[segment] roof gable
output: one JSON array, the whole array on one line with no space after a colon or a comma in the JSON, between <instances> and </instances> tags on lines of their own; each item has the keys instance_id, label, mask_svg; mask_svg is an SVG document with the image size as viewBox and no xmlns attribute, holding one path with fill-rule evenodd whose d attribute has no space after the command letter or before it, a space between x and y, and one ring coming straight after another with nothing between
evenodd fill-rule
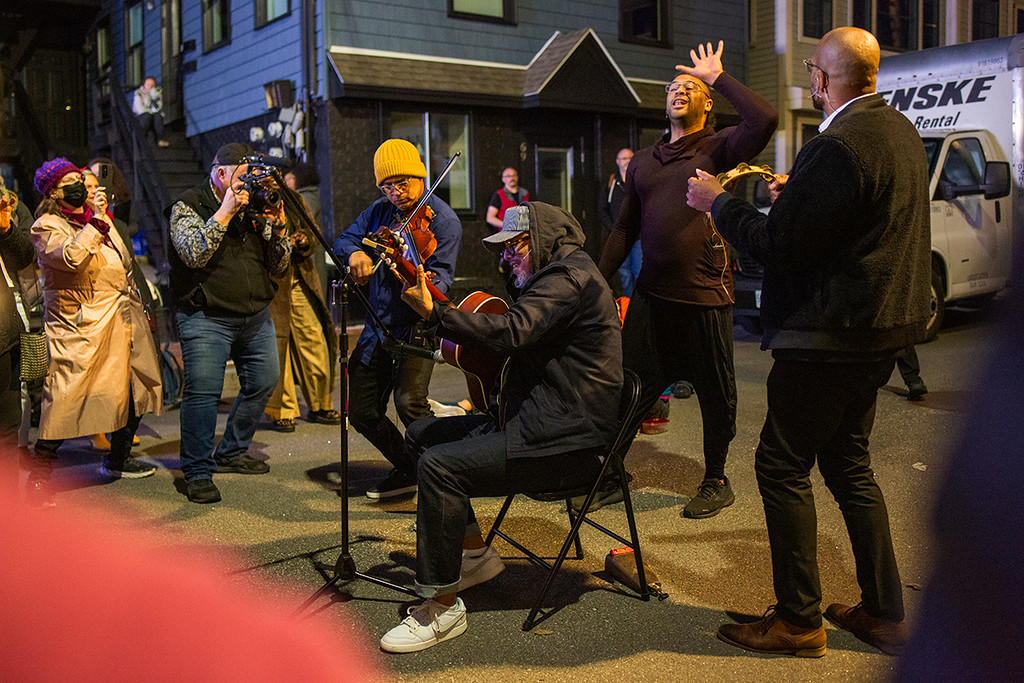
<instances>
[{"instance_id":1,"label":"roof gable","mask_svg":"<svg viewBox=\"0 0 1024 683\"><path fill-rule=\"evenodd\" d=\"M541 106L594 110L633 110L641 100L592 29L582 29L566 34L555 32L527 66L334 46L327 53L337 78L332 84L332 97L360 97L528 107Z\"/></svg>"}]
</instances>

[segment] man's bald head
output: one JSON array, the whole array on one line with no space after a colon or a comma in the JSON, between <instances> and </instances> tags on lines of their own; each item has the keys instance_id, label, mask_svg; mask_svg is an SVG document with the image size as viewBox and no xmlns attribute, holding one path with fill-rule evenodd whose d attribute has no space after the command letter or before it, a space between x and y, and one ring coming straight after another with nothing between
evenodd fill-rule
<instances>
[{"instance_id":1,"label":"man's bald head","mask_svg":"<svg viewBox=\"0 0 1024 683\"><path fill-rule=\"evenodd\" d=\"M868 93L874 92L880 57L880 48L876 38L868 31L853 27L840 27L829 32L819 41L813 61L827 73L830 84L852 97Z\"/></svg>"}]
</instances>

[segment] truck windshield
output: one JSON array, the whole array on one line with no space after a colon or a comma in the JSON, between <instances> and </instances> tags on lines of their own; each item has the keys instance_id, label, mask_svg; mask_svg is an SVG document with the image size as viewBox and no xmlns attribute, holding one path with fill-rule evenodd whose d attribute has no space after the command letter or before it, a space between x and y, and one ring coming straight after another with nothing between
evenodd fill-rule
<instances>
[{"instance_id":1,"label":"truck windshield","mask_svg":"<svg viewBox=\"0 0 1024 683\"><path fill-rule=\"evenodd\" d=\"M925 148L928 161L929 177L931 176L934 171L939 153L942 145L942 138L922 138Z\"/></svg>"}]
</instances>

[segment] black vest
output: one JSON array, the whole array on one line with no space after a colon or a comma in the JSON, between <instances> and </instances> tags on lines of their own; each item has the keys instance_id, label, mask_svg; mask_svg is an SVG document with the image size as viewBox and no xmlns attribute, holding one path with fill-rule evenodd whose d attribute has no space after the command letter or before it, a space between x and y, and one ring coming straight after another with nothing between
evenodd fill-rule
<instances>
[{"instance_id":1,"label":"black vest","mask_svg":"<svg viewBox=\"0 0 1024 683\"><path fill-rule=\"evenodd\" d=\"M243 209L233 217L219 246L204 267L190 268L181 259L175 248L169 249L171 295L179 311L190 313L199 310L246 315L252 315L266 308L275 295L276 287L265 265L265 241L261 236L261 231ZM210 180L206 179L199 185L183 193L178 200L193 209L203 221L207 221L216 213L221 203L213 192Z\"/></svg>"}]
</instances>

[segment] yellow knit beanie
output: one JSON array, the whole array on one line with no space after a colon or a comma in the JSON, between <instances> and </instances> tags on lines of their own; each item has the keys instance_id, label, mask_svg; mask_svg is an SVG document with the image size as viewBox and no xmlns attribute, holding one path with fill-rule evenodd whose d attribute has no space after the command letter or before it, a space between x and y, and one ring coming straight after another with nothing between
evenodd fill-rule
<instances>
[{"instance_id":1,"label":"yellow knit beanie","mask_svg":"<svg viewBox=\"0 0 1024 683\"><path fill-rule=\"evenodd\" d=\"M386 179L398 176L410 176L420 178L426 178L426 170L418 152L412 143L401 139L388 139L375 152L373 162L376 182L379 186Z\"/></svg>"}]
</instances>

